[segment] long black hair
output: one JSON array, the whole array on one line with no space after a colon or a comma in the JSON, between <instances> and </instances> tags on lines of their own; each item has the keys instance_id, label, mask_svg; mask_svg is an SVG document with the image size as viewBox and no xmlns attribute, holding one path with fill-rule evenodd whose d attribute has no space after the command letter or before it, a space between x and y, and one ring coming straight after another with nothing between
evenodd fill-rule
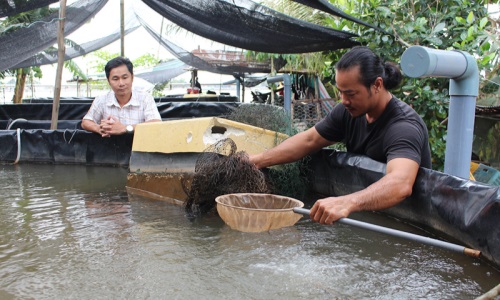
<instances>
[{"instance_id":1,"label":"long black hair","mask_svg":"<svg viewBox=\"0 0 500 300\"><path fill-rule=\"evenodd\" d=\"M346 53L335 65L335 69L338 71L343 70L347 70L358 65L360 69L360 81L369 89L370 87L375 81L377 77L381 77L383 79L384 87L389 90L398 86L401 82L403 78L402 74L398 66L392 62L385 62L369 48L364 46L356 46Z\"/></svg>"},{"instance_id":2,"label":"long black hair","mask_svg":"<svg viewBox=\"0 0 500 300\"><path fill-rule=\"evenodd\" d=\"M123 65L126 65L130 73L133 75L133 65L131 61L127 58L119 56L114 58L107 62L106 66L105 67L105 73L108 80L109 80L109 76L112 69Z\"/></svg>"}]
</instances>

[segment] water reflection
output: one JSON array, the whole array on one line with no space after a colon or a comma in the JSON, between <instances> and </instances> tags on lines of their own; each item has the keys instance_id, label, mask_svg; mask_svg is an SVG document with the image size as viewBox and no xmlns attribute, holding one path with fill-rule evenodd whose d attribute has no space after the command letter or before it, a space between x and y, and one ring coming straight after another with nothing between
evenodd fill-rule
<instances>
[{"instance_id":1,"label":"water reflection","mask_svg":"<svg viewBox=\"0 0 500 300\"><path fill-rule=\"evenodd\" d=\"M484 293L500 282L500 274L484 262L447 251L339 224L334 226L321 226L304 219L291 227L264 233L244 233L231 230L216 216L207 216L191 222L185 218L182 207L126 193L127 170L117 168L74 166L22 165L18 166L0 166L0 186L4 195L0 201L0 299L84 298L107 299L126 298L235 299L300 299L304 298L325 299L471 299ZM365 220L421 234L413 228L378 215L358 215Z\"/></svg>"}]
</instances>

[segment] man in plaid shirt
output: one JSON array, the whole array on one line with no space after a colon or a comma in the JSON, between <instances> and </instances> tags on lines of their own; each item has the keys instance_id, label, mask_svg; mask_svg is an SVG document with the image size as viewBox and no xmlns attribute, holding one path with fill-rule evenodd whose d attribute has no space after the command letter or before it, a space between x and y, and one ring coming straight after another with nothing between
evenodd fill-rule
<instances>
[{"instance_id":1,"label":"man in plaid shirt","mask_svg":"<svg viewBox=\"0 0 500 300\"><path fill-rule=\"evenodd\" d=\"M132 90L133 74L133 65L129 59L121 57L116 57L108 62L105 67L105 71L108 82L112 90L105 94L96 97L93 102L92 106L82 120L82 128L86 130L100 134L103 137L109 137L112 135L119 135L127 133L133 133L136 124L147 122L157 122L162 120L153 98L150 94L142 92L136 90Z\"/></svg>"}]
</instances>

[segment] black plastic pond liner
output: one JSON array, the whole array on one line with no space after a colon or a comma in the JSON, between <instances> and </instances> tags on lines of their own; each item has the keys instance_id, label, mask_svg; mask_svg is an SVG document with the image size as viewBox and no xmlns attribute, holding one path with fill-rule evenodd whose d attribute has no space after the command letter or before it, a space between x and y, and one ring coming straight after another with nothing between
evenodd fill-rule
<instances>
[{"instance_id":1,"label":"black plastic pond liner","mask_svg":"<svg viewBox=\"0 0 500 300\"><path fill-rule=\"evenodd\" d=\"M198 97L186 97L182 94L175 95L169 95L161 97L155 97L154 99L156 103L169 102L239 102L238 96L226 95L224 94L220 95L212 95L198 94L197 93ZM95 97L61 97L59 102L62 104L91 104ZM44 97L42 98L29 98L23 99L22 104L53 104L53 97ZM6 104L3 106L10 106L13 104ZM0 109L4 108L0 104ZM24 110L24 106L19 107ZM267 79L264 76L263 80ZM51 115L46 117L51 117Z\"/></svg>"},{"instance_id":2,"label":"black plastic pond liner","mask_svg":"<svg viewBox=\"0 0 500 300\"><path fill-rule=\"evenodd\" d=\"M10 127L11 130L14 130L18 128L27 130L28 129L42 129L49 130L51 126L51 120L23 120L19 119L14 122L12 119L10 122L6 121L0 121L0 128L6 129ZM62 120L58 122L57 129L61 130L65 130L67 129L72 130L77 129L82 130L81 124L81 120Z\"/></svg>"},{"instance_id":3,"label":"black plastic pond liner","mask_svg":"<svg viewBox=\"0 0 500 300\"><path fill-rule=\"evenodd\" d=\"M17 160L19 155L19 163L85 164L90 165L106 165L128 167L130 159L133 135L113 136L109 138L103 138L98 134L85 131L81 127L81 120L91 105L90 100L86 103L60 103L58 130L50 130L52 109L52 103L20 104L12 104L0 105L0 163L11 163ZM239 102L166 102L156 103L163 120L178 119L198 117L213 117L226 115L239 105ZM18 133L20 137L21 151L18 155Z\"/></svg>"},{"instance_id":4,"label":"black plastic pond liner","mask_svg":"<svg viewBox=\"0 0 500 300\"><path fill-rule=\"evenodd\" d=\"M241 104L237 102L191 102L167 102L157 104L160 114L163 120L176 119L188 118L197 117L212 117L221 116L225 115L229 113L236 107Z\"/></svg>"},{"instance_id":5,"label":"black plastic pond liner","mask_svg":"<svg viewBox=\"0 0 500 300\"><path fill-rule=\"evenodd\" d=\"M97 134L81 130L47 130L36 129L32 130L0 130L0 163L11 163L15 162L18 156L18 133L20 136L20 148L19 163L27 163L72 164L114 166L128 167L133 139L133 135L113 136L109 138L103 138Z\"/></svg>"},{"instance_id":6,"label":"black plastic pond liner","mask_svg":"<svg viewBox=\"0 0 500 300\"><path fill-rule=\"evenodd\" d=\"M500 268L500 229L498 217L500 213L500 187L485 184L449 175L429 169L420 168L412 195L397 206L384 210L384 213L412 222L441 233L465 243L469 247L480 250L485 258ZM365 188L384 176L386 165L364 156L355 155L325 149L311 156L309 166L311 173L310 181L312 192L322 196L338 196L352 193Z\"/></svg>"},{"instance_id":7,"label":"black plastic pond liner","mask_svg":"<svg viewBox=\"0 0 500 300\"><path fill-rule=\"evenodd\" d=\"M19 118L30 120L51 120L52 112L52 103L27 103L23 104L10 104L0 105L0 120L15 120ZM61 103L59 107L59 120L81 120L91 106L91 102L86 103ZM1 127L0 129L6 129L5 127Z\"/></svg>"},{"instance_id":8,"label":"black plastic pond liner","mask_svg":"<svg viewBox=\"0 0 500 300\"><path fill-rule=\"evenodd\" d=\"M158 101L157 106L163 120L184 118L220 116L228 113L233 109L241 104L235 101L229 102L211 102L205 101L190 102L186 101L182 102L171 102L171 100L180 100L170 96L169 98L155 99ZM10 104L0 105L0 130L7 129L9 124L18 119L24 119L29 122L19 120L15 123L23 124L12 128L33 129L36 122L39 126L38 129L48 129L47 122L39 122L44 120L50 123L52 112L52 103L27 103L23 104ZM87 103L82 103L77 100L76 103L61 103L59 107L59 120L62 121L66 120L81 121L91 105L91 100L81 100ZM61 129L80 128L73 122L66 122ZM235 98L229 97L220 97L220 100L235 100ZM196 101L196 98L190 101Z\"/></svg>"}]
</instances>

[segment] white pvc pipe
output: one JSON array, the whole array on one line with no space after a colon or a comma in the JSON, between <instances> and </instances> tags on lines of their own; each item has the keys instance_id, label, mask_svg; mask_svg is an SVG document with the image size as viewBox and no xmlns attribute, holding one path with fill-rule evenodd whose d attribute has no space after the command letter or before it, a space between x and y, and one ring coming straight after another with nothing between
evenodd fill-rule
<instances>
[{"instance_id":1,"label":"white pvc pipe","mask_svg":"<svg viewBox=\"0 0 500 300\"><path fill-rule=\"evenodd\" d=\"M359 221L347 218L341 218L336 222L348 225L370 230L381 233L387 234L393 236L399 237L418 242L429 245L434 246L453 251L465 254L466 255L474 257L479 257L481 252L477 250L468 248L455 244L410 233L393 229ZM298 207L294 207L293 210L296 213L309 216L310 214L310 210Z\"/></svg>"},{"instance_id":2,"label":"white pvc pipe","mask_svg":"<svg viewBox=\"0 0 500 300\"><path fill-rule=\"evenodd\" d=\"M20 128L17 128L17 155L16 159L13 163L13 164L17 164L20 160L21 152L21 132Z\"/></svg>"},{"instance_id":3,"label":"white pvc pipe","mask_svg":"<svg viewBox=\"0 0 500 300\"><path fill-rule=\"evenodd\" d=\"M448 130L446 140L445 162L444 169L445 173L467 179L469 178L470 171L475 113L476 98L479 92L479 73L477 63L474 57L469 54L462 51L454 51L440 50L419 46L412 46L405 51L401 58L401 66L405 75L416 78L427 77L441 77L450 78L449 92L450 100L448 119Z\"/></svg>"}]
</instances>

